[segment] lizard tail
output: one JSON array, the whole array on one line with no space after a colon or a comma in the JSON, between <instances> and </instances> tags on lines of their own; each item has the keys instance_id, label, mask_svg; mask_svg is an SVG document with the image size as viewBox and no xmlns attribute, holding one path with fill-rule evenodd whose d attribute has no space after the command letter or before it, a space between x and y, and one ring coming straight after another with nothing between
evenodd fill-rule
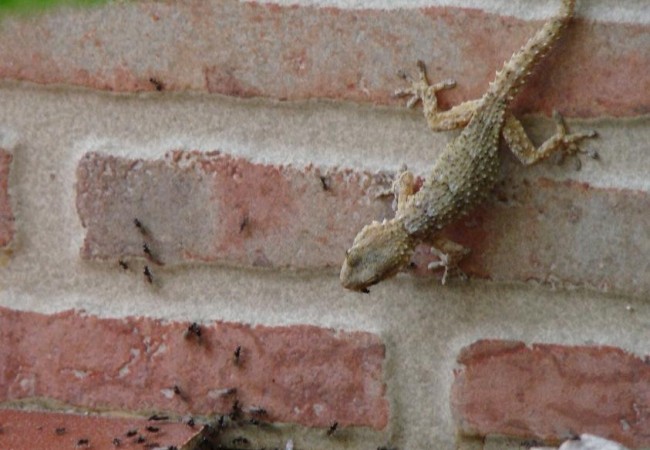
<instances>
[{"instance_id":1,"label":"lizard tail","mask_svg":"<svg viewBox=\"0 0 650 450\"><path fill-rule=\"evenodd\" d=\"M573 16L575 0L562 0L562 6L559 12L550 20L517 52L505 63L503 68L497 72L495 80L489 86L488 94L492 94L499 98L506 98L507 103L511 101L523 84L533 68L549 51Z\"/></svg>"}]
</instances>

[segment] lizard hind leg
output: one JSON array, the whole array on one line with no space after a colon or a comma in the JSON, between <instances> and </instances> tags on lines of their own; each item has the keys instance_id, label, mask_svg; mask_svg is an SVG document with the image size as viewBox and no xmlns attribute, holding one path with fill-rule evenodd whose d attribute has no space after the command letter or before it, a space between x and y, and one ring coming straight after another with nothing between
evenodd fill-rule
<instances>
[{"instance_id":1,"label":"lizard hind leg","mask_svg":"<svg viewBox=\"0 0 650 450\"><path fill-rule=\"evenodd\" d=\"M433 84L429 83L426 73L426 68L424 62L418 60L417 64L419 75L417 80L413 81L411 87L402 89L398 89L395 93L396 96L409 96L407 103L407 108L413 108L421 100L424 114L430 127L434 131L444 131L456 129L465 126L470 120L480 103L480 100L476 100L468 101L458 105L446 111L440 111L438 105L437 92L455 87L456 83L453 79L449 79Z\"/></svg>"},{"instance_id":2,"label":"lizard hind leg","mask_svg":"<svg viewBox=\"0 0 650 450\"><path fill-rule=\"evenodd\" d=\"M556 133L537 148L530 140L522 126L521 122L511 114L507 114L503 129L503 135L506 142L511 150L523 165L531 165L539 161L547 158L558 151L562 151L562 161L565 156L576 156L581 153L586 154L594 159L598 158L597 152L588 150L579 149L578 142L584 139L598 136L595 131L591 131L582 133L568 133L566 125L561 115L557 111L553 111L553 118L556 124ZM581 167L579 158L576 158L577 170Z\"/></svg>"},{"instance_id":3,"label":"lizard hind leg","mask_svg":"<svg viewBox=\"0 0 650 450\"><path fill-rule=\"evenodd\" d=\"M445 268L441 282L444 286L451 272L463 279L467 279L466 274L458 267L458 263L468 254L471 253L469 249L457 243L440 236L437 236L432 243L431 252L439 258L439 261L434 261L428 265L428 269L433 270L439 268Z\"/></svg>"}]
</instances>

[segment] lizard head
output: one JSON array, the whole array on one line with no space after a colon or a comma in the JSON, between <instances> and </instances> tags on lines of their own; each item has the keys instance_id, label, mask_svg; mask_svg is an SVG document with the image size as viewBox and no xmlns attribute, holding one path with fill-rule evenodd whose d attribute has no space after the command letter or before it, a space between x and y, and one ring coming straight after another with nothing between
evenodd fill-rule
<instances>
[{"instance_id":1,"label":"lizard head","mask_svg":"<svg viewBox=\"0 0 650 450\"><path fill-rule=\"evenodd\" d=\"M374 222L364 227L355 238L352 246L346 253L346 257L340 273L340 279L342 284L345 288L368 293L368 287L397 274L409 261L412 255L415 244L414 240L409 236L401 223L394 220L381 222Z\"/></svg>"}]
</instances>

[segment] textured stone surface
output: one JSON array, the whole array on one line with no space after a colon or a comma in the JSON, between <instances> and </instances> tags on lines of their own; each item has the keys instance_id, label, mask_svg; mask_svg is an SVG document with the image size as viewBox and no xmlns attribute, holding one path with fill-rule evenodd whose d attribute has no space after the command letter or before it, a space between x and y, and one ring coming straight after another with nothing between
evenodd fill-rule
<instances>
[{"instance_id":1,"label":"textured stone surface","mask_svg":"<svg viewBox=\"0 0 650 450\"><path fill-rule=\"evenodd\" d=\"M81 253L83 258L116 261L120 258L143 257L143 241L147 244L158 262L171 265L193 262L216 262L229 265L339 270L344 252L360 228L369 222L393 216L389 198L377 196L390 186L390 177L346 170L321 171L312 167L300 168L257 164L216 153L170 152L164 160L135 160L94 153L85 154L77 169L77 208L87 233ZM650 289L650 230L647 211L650 207L650 198L645 192L593 188L584 183L551 181L543 178L528 180L519 173L511 179L504 180L489 202L471 215L448 228L447 236L473 250L460 266L470 275L502 281L538 281L556 285L584 285L604 291L641 295ZM435 258L422 246L414 258L414 273L428 276L427 263ZM144 237L132 224L136 217L149 229Z\"/></svg>"},{"instance_id":2,"label":"textured stone surface","mask_svg":"<svg viewBox=\"0 0 650 450\"><path fill-rule=\"evenodd\" d=\"M0 149L0 248L8 246L11 242L15 232L14 217L10 200L9 191L9 176L13 155L5 150Z\"/></svg>"},{"instance_id":3,"label":"textured stone surface","mask_svg":"<svg viewBox=\"0 0 650 450\"><path fill-rule=\"evenodd\" d=\"M650 447L650 357L640 358L615 347L601 346L571 346L536 344L528 347L522 342L482 340L466 347L457 358L462 367L456 371L451 400L452 410L458 426L463 433L481 435L498 434L554 440L562 440L574 435L588 433L614 440L632 448Z\"/></svg>"},{"instance_id":4,"label":"textured stone surface","mask_svg":"<svg viewBox=\"0 0 650 450\"><path fill-rule=\"evenodd\" d=\"M389 415L382 369L385 353L383 343L373 334L358 332L341 332L310 326L264 327L231 323L213 322L202 326L200 340L193 335L185 336L189 323L170 323L144 318L102 319L71 311L51 315L14 311L2 308L0 314L0 401L23 400L45 398L84 408L118 410L147 413L152 411L207 415L231 412L235 402L245 411L254 407L264 408L268 413L266 420L325 427L336 421L342 426L367 426L379 429L386 427ZM239 346L240 356L236 362L234 353Z\"/></svg>"},{"instance_id":5,"label":"textured stone surface","mask_svg":"<svg viewBox=\"0 0 650 450\"><path fill-rule=\"evenodd\" d=\"M179 449L194 436L199 433L199 427L192 428L182 423L172 423L164 421L149 421L142 419L113 418L51 412L24 411L0 409L0 448L7 450L60 450L83 449L101 450L159 448L169 449L171 445ZM159 429L155 432L149 431L145 428L152 426ZM133 436L126 436L131 429L138 432ZM141 437L145 438L144 442L136 442ZM89 441L86 445L83 440Z\"/></svg>"},{"instance_id":6,"label":"textured stone surface","mask_svg":"<svg viewBox=\"0 0 650 450\"><path fill-rule=\"evenodd\" d=\"M401 82L395 75L398 68L413 71L416 59L428 61L432 79L457 78L459 87L442 95L444 106L481 95L496 70L541 24L469 9L451 8L396 9L390 10L321 8L295 5L285 7L232 0L215 2L163 2L145 1L110 4L99 9L71 10L22 21L6 20L0 33L0 77L44 83L63 83L117 91L200 90L238 96L264 96L282 99L327 98L380 103L394 102L390 95ZM520 104L522 110L550 112L554 107L572 116L635 115L650 112L650 78L647 73L650 40L646 25L590 22L577 19L564 40L524 92Z\"/></svg>"}]
</instances>

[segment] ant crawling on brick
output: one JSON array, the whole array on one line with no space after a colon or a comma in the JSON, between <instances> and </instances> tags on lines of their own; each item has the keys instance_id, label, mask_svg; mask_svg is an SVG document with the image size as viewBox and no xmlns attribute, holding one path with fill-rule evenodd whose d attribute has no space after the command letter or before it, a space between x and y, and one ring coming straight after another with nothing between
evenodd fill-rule
<instances>
[{"instance_id":1,"label":"ant crawling on brick","mask_svg":"<svg viewBox=\"0 0 650 450\"><path fill-rule=\"evenodd\" d=\"M241 362L241 354L242 348L241 346L237 346L233 354L234 358L234 363L236 366L240 366Z\"/></svg>"},{"instance_id":2,"label":"ant crawling on brick","mask_svg":"<svg viewBox=\"0 0 650 450\"><path fill-rule=\"evenodd\" d=\"M201 340L202 333L202 329L200 325L196 322L192 322L187 328L185 332L184 337L187 339L194 338L198 341L200 342Z\"/></svg>"},{"instance_id":3,"label":"ant crawling on brick","mask_svg":"<svg viewBox=\"0 0 650 450\"><path fill-rule=\"evenodd\" d=\"M156 91L160 92L164 90L164 84L158 79L154 77L150 77L149 80L149 82L153 85L156 90Z\"/></svg>"},{"instance_id":4,"label":"ant crawling on brick","mask_svg":"<svg viewBox=\"0 0 650 450\"><path fill-rule=\"evenodd\" d=\"M145 265L144 267L143 274L146 280L149 284L153 284L153 275L150 269L149 270L149 266Z\"/></svg>"},{"instance_id":5,"label":"ant crawling on brick","mask_svg":"<svg viewBox=\"0 0 650 450\"><path fill-rule=\"evenodd\" d=\"M321 184L322 190L325 191L330 191L331 189L331 179L329 176L325 176L321 175L319 177Z\"/></svg>"},{"instance_id":6,"label":"ant crawling on brick","mask_svg":"<svg viewBox=\"0 0 650 450\"><path fill-rule=\"evenodd\" d=\"M147 419L150 421L167 421L170 419L169 416L165 415L153 414Z\"/></svg>"},{"instance_id":7,"label":"ant crawling on brick","mask_svg":"<svg viewBox=\"0 0 650 450\"><path fill-rule=\"evenodd\" d=\"M145 236L148 234L147 230L143 224L138 218L134 218L133 221L134 225L143 236Z\"/></svg>"}]
</instances>

